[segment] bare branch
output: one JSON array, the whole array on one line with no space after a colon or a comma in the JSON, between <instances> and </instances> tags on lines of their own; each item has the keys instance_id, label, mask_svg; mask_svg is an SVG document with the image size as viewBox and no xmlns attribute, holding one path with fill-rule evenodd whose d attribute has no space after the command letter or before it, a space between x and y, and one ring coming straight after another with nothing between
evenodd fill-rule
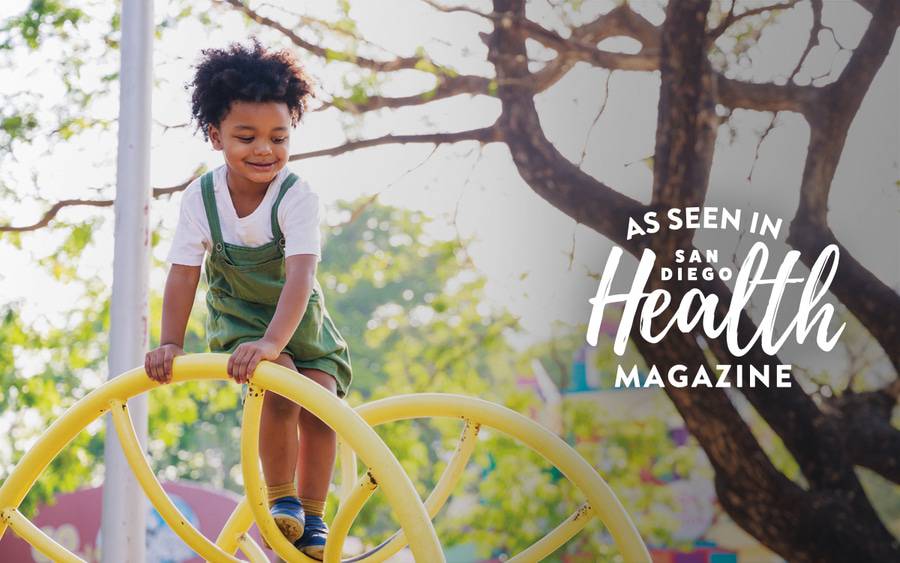
<instances>
[{"instance_id":1,"label":"bare branch","mask_svg":"<svg viewBox=\"0 0 900 563\"><path fill-rule=\"evenodd\" d=\"M600 16L593 21L572 29L571 36L575 40L587 45L594 45L607 38L619 36L629 37L639 41L648 55L657 52L659 47L659 29L644 18L632 10L626 2L607 13ZM532 79L536 92L544 91L555 83L571 69L580 59L570 53L560 53L556 58L539 71L532 75Z\"/></svg>"},{"instance_id":2,"label":"bare branch","mask_svg":"<svg viewBox=\"0 0 900 563\"><path fill-rule=\"evenodd\" d=\"M430 161L431 159L436 153L441 144L437 143L432 148L428 155L418 163L406 170L385 186L377 193L379 195L383 193L420 168Z\"/></svg>"},{"instance_id":3,"label":"bare branch","mask_svg":"<svg viewBox=\"0 0 900 563\"><path fill-rule=\"evenodd\" d=\"M426 157L420 162L405 171L399 176L366 199L352 211L348 220L329 227L344 227L353 223L374 203L375 203L382 194L410 174L423 166L433 157L440 145L435 145Z\"/></svg>"},{"instance_id":4,"label":"bare branch","mask_svg":"<svg viewBox=\"0 0 900 563\"><path fill-rule=\"evenodd\" d=\"M286 7L266 2L259 5L275 9L296 18L301 24L327 30L332 33L344 36L369 46L383 51L387 51L383 46L375 44L351 30L340 26L332 22L288 9Z\"/></svg>"},{"instance_id":5,"label":"bare branch","mask_svg":"<svg viewBox=\"0 0 900 563\"><path fill-rule=\"evenodd\" d=\"M257 23L278 31L284 35L297 46L317 56L331 60L337 60L352 63L358 66L379 72L387 72L405 69L415 69L421 58L416 56L412 57L402 57L387 61L378 61L365 57L358 56L352 53L331 50L312 43L304 39L294 31L277 21L262 15L251 8L242 0L213 0L219 4L226 4L243 13L249 18Z\"/></svg>"},{"instance_id":6,"label":"bare branch","mask_svg":"<svg viewBox=\"0 0 900 563\"><path fill-rule=\"evenodd\" d=\"M660 28L654 25L645 18L631 9L630 5L626 2L621 4L604 15L591 22L573 29L572 36L578 40L595 44L610 37L621 36L633 38L641 43L643 50L650 52L658 52L660 44Z\"/></svg>"},{"instance_id":7,"label":"bare branch","mask_svg":"<svg viewBox=\"0 0 900 563\"><path fill-rule=\"evenodd\" d=\"M836 82L824 88L825 101L810 108L806 115L810 125L810 138L800 189L800 202L789 232L788 243L800 251L803 262L809 267L828 244L837 244L840 250L841 262L830 290L872 334L884 350L896 370L900 373L900 297L859 262L839 243L827 223L829 194L849 129L867 91L889 53L900 18L900 2L882 2L844 70Z\"/></svg>"},{"instance_id":8,"label":"bare branch","mask_svg":"<svg viewBox=\"0 0 900 563\"><path fill-rule=\"evenodd\" d=\"M460 12L477 15L491 20L493 15L484 13L472 8L464 6L444 6L433 0L420 0L436 10L446 13Z\"/></svg>"},{"instance_id":9,"label":"bare branch","mask_svg":"<svg viewBox=\"0 0 900 563\"><path fill-rule=\"evenodd\" d=\"M823 89L810 86L799 86L792 84L778 85L770 83L754 83L727 78L722 74L714 73L716 89L716 101L732 109L738 108L762 111L791 111L805 114L821 102L822 93Z\"/></svg>"},{"instance_id":10,"label":"bare branch","mask_svg":"<svg viewBox=\"0 0 900 563\"><path fill-rule=\"evenodd\" d=\"M763 14L767 12L789 9L796 5L799 0L790 0L790 1L749 9L739 14L734 14L734 8L737 1L733 1L730 11L722 21L716 27L709 31L710 38L716 38L720 36L731 26L735 23L745 18Z\"/></svg>"},{"instance_id":11,"label":"bare branch","mask_svg":"<svg viewBox=\"0 0 900 563\"><path fill-rule=\"evenodd\" d=\"M470 75L460 75L451 77L438 76L438 84L433 90L409 96L397 97L369 96L364 103L355 103L345 98L335 98L315 110L320 111L332 107L355 114L386 108L398 108L416 106L462 94L481 95L489 95L491 79L485 77Z\"/></svg>"},{"instance_id":12,"label":"bare branch","mask_svg":"<svg viewBox=\"0 0 900 563\"><path fill-rule=\"evenodd\" d=\"M564 157L545 136L534 103L534 80L528 69L525 54L525 35L512 26L506 27L499 24L487 39L489 51L488 57L497 69L498 79L498 93L503 109L498 124L519 173L537 194L578 222L586 225L624 244L628 217L636 214L645 207L637 201L600 182ZM505 16L511 22L522 22L521 13L510 13Z\"/></svg>"},{"instance_id":13,"label":"bare branch","mask_svg":"<svg viewBox=\"0 0 900 563\"><path fill-rule=\"evenodd\" d=\"M787 84L793 84L793 82L810 52L815 46L819 44L818 37L819 32L823 29L822 20L822 15L823 5L822 0L810 0L813 16L813 20L806 46L798 60L787 81ZM755 147L753 162L747 177L747 182L752 182L754 172L759 159L760 151L762 145L774 128L778 114L778 111L773 111L769 122L760 137ZM736 3L732 2L732 12L735 4Z\"/></svg>"},{"instance_id":14,"label":"bare branch","mask_svg":"<svg viewBox=\"0 0 900 563\"><path fill-rule=\"evenodd\" d=\"M604 84L603 98L601 104L593 121L586 134L582 150L581 156L578 163L579 168L582 167L588 151L588 144L595 128L606 108L609 97L609 85L612 74L611 70L605 77ZM573 235L573 246L574 244L574 233Z\"/></svg>"},{"instance_id":15,"label":"bare branch","mask_svg":"<svg viewBox=\"0 0 900 563\"><path fill-rule=\"evenodd\" d=\"M766 128L765 128L758 141L755 147L754 156L750 169L747 176L747 181L748 183L752 182L753 175L760 156L760 150L762 145L774 128L778 113L773 113Z\"/></svg>"},{"instance_id":16,"label":"bare branch","mask_svg":"<svg viewBox=\"0 0 900 563\"><path fill-rule=\"evenodd\" d=\"M61 210L70 207L108 207L114 204L114 199L93 200L77 199L69 199L56 202L39 220L32 224L20 226L6 225L0 225L0 232L22 232L35 231L45 227L56 217ZM179 192L183 190L195 179L199 176L199 172L187 180L175 186L160 188L154 188L152 191L152 197L157 198Z\"/></svg>"},{"instance_id":17,"label":"bare branch","mask_svg":"<svg viewBox=\"0 0 900 563\"><path fill-rule=\"evenodd\" d=\"M801 68L812 48L819 44L818 35L823 28L822 19L823 4L822 0L810 0L813 15L813 19L807 44L788 80L788 83L791 83Z\"/></svg>"},{"instance_id":18,"label":"bare branch","mask_svg":"<svg viewBox=\"0 0 900 563\"><path fill-rule=\"evenodd\" d=\"M527 19L522 19L515 23L521 24L521 29L531 38L554 50L561 56L572 58L610 69L642 71L657 70L658 62L656 54L645 51L635 54L614 53L598 49L595 45L583 41L576 36L564 38L555 32ZM499 26L508 28L514 24L511 17L507 16L499 20Z\"/></svg>"},{"instance_id":19,"label":"bare branch","mask_svg":"<svg viewBox=\"0 0 900 563\"><path fill-rule=\"evenodd\" d=\"M30 225L22 226L0 225L0 232L21 232L34 231L47 226L50 222L63 208L76 206L107 207L113 205L113 200L92 200L70 199L68 200L62 200L53 205L43 216L40 220Z\"/></svg>"},{"instance_id":20,"label":"bare branch","mask_svg":"<svg viewBox=\"0 0 900 563\"><path fill-rule=\"evenodd\" d=\"M842 395L831 399L828 403L839 423L852 438L847 440L850 456L854 463L874 471L883 477L900 485L900 432L890 424L892 412L897 403L897 394L900 390L900 379L896 379L892 384L881 390L858 393L846 392Z\"/></svg>"},{"instance_id":21,"label":"bare branch","mask_svg":"<svg viewBox=\"0 0 900 563\"><path fill-rule=\"evenodd\" d=\"M556 50L558 57L539 71L530 76L536 92L543 91L559 80L577 62L581 61L610 70L650 71L659 70L659 56L660 30L645 19L634 12L625 4L587 24L573 30L572 39L567 39L528 20L523 23L529 36ZM712 71L716 94L715 101L728 107L766 111L793 111L803 113L820 101L821 88L791 84L753 83L728 78L718 72ZM644 48L637 54L625 54L602 51L591 45L613 36L626 36L640 41Z\"/></svg>"},{"instance_id":22,"label":"bare branch","mask_svg":"<svg viewBox=\"0 0 900 563\"><path fill-rule=\"evenodd\" d=\"M439 145L471 140L487 143L502 140L496 124L485 128L449 133L441 133L410 135L387 135L377 138L351 141L335 147L291 155L288 160L294 161L326 156L335 156L367 147L390 144L425 143L432 143ZM22 226L0 225L0 232L19 232L34 231L47 226L62 209L75 206L108 207L114 204L113 199L97 200L70 199L57 202L37 222ZM152 197L157 198L182 191L203 172L199 171L187 180L175 186L153 189Z\"/></svg>"},{"instance_id":23,"label":"bare branch","mask_svg":"<svg viewBox=\"0 0 900 563\"><path fill-rule=\"evenodd\" d=\"M288 160L293 161L302 160L324 156L337 156L349 152L368 147L390 144L422 143L447 144L470 140L487 143L501 140L500 132L496 124L485 128L449 133L418 134L406 135L395 135L391 134L375 138L351 141L335 147L291 155Z\"/></svg>"},{"instance_id":24,"label":"bare branch","mask_svg":"<svg viewBox=\"0 0 900 563\"><path fill-rule=\"evenodd\" d=\"M460 189L460 192L455 205L451 221L455 232L457 246L464 255L464 261L467 265L474 266L474 263L468 251L468 247L462 236L459 226L458 221L461 202L475 172L484 155L484 146L480 145L475 159L467 174L465 179Z\"/></svg>"}]
</instances>

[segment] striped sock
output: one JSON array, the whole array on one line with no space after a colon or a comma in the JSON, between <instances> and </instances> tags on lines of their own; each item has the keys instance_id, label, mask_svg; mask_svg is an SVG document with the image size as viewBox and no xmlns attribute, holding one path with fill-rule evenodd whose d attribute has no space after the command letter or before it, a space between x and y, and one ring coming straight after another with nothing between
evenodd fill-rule
<instances>
[{"instance_id":1,"label":"striped sock","mask_svg":"<svg viewBox=\"0 0 900 563\"><path fill-rule=\"evenodd\" d=\"M267 494L270 507L276 499L286 497L297 497L297 491L293 482L276 485L267 486Z\"/></svg>"},{"instance_id":2,"label":"striped sock","mask_svg":"<svg viewBox=\"0 0 900 563\"><path fill-rule=\"evenodd\" d=\"M306 498L301 497L300 499L306 514L315 516L324 517L325 501Z\"/></svg>"}]
</instances>

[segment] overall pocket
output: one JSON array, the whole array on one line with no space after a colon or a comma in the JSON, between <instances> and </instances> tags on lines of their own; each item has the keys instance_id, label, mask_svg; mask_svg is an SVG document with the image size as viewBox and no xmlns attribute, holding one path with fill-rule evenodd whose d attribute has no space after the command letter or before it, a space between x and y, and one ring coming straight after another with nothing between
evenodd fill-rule
<instances>
[{"instance_id":1,"label":"overall pocket","mask_svg":"<svg viewBox=\"0 0 900 563\"><path fill-rule=\"evenodd\" d=\"M222 296L236 298L244 301L266 305L276 305L280 296L285 277L284 259L279 257L257 264L237 266L222 260L216 264L217 275L212 276L209 290Z\"/></svg>"}]
</instances>

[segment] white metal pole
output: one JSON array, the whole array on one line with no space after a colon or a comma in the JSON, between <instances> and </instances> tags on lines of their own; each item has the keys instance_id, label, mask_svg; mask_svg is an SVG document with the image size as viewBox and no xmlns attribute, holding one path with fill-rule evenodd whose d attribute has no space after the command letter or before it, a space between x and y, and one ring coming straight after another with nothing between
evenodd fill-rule
<instances>
[{"instance_id":1,"label":"white metal pole","mask_svg":"<svg viewBox=\"0 0 900 563\"><path fill-rule=\"evenodd\" d=\"M153 0L122 0L121 45L117 169L115 211L115 246L109 346L109 376L113 377L142 364L147 347L149 254L150 148L152 74ZM102 563L145 562L145 535L147 502L124 457L111 418L106 416L105 469L101 534ZM147 408L146 395L129 400L129 408L139 440L145 449L147 441Z\"/></svg>"}]
</instances>

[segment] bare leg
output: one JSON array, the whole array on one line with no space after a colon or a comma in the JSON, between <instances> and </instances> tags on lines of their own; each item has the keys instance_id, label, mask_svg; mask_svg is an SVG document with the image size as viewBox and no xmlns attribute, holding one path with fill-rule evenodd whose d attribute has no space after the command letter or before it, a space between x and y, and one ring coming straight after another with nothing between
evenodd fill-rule
<instances>
[{"instance_id":1,"label":"bare leg","mask_svg":"<svg viewBox=\"0 0 900 563\"><path fill-rule=\"evenodd\" d=\"M300 497L325 501L327 495L335 462L337 446L336 434L332 429L306 409L301 409L299 420L301 435L297 465L298 492ZM329 390L332 394L336 394L336 382L333 376L318 370L304 369L301 373Z\"/></svg>"},{"instance_id":2,"label":"bare leg","mask_svg":"<svg viewBox=\"0 0 900 563\"><path fill-rule=\"evenodd\" d=\"M298 446L297 422L302 408L288 399L266 390L262 410L259 439L259 451L266 483L271 486L293 482L297 458ZM296 370L291 357L282 353L275 363Z\"/></svg>"}]
</instances>

